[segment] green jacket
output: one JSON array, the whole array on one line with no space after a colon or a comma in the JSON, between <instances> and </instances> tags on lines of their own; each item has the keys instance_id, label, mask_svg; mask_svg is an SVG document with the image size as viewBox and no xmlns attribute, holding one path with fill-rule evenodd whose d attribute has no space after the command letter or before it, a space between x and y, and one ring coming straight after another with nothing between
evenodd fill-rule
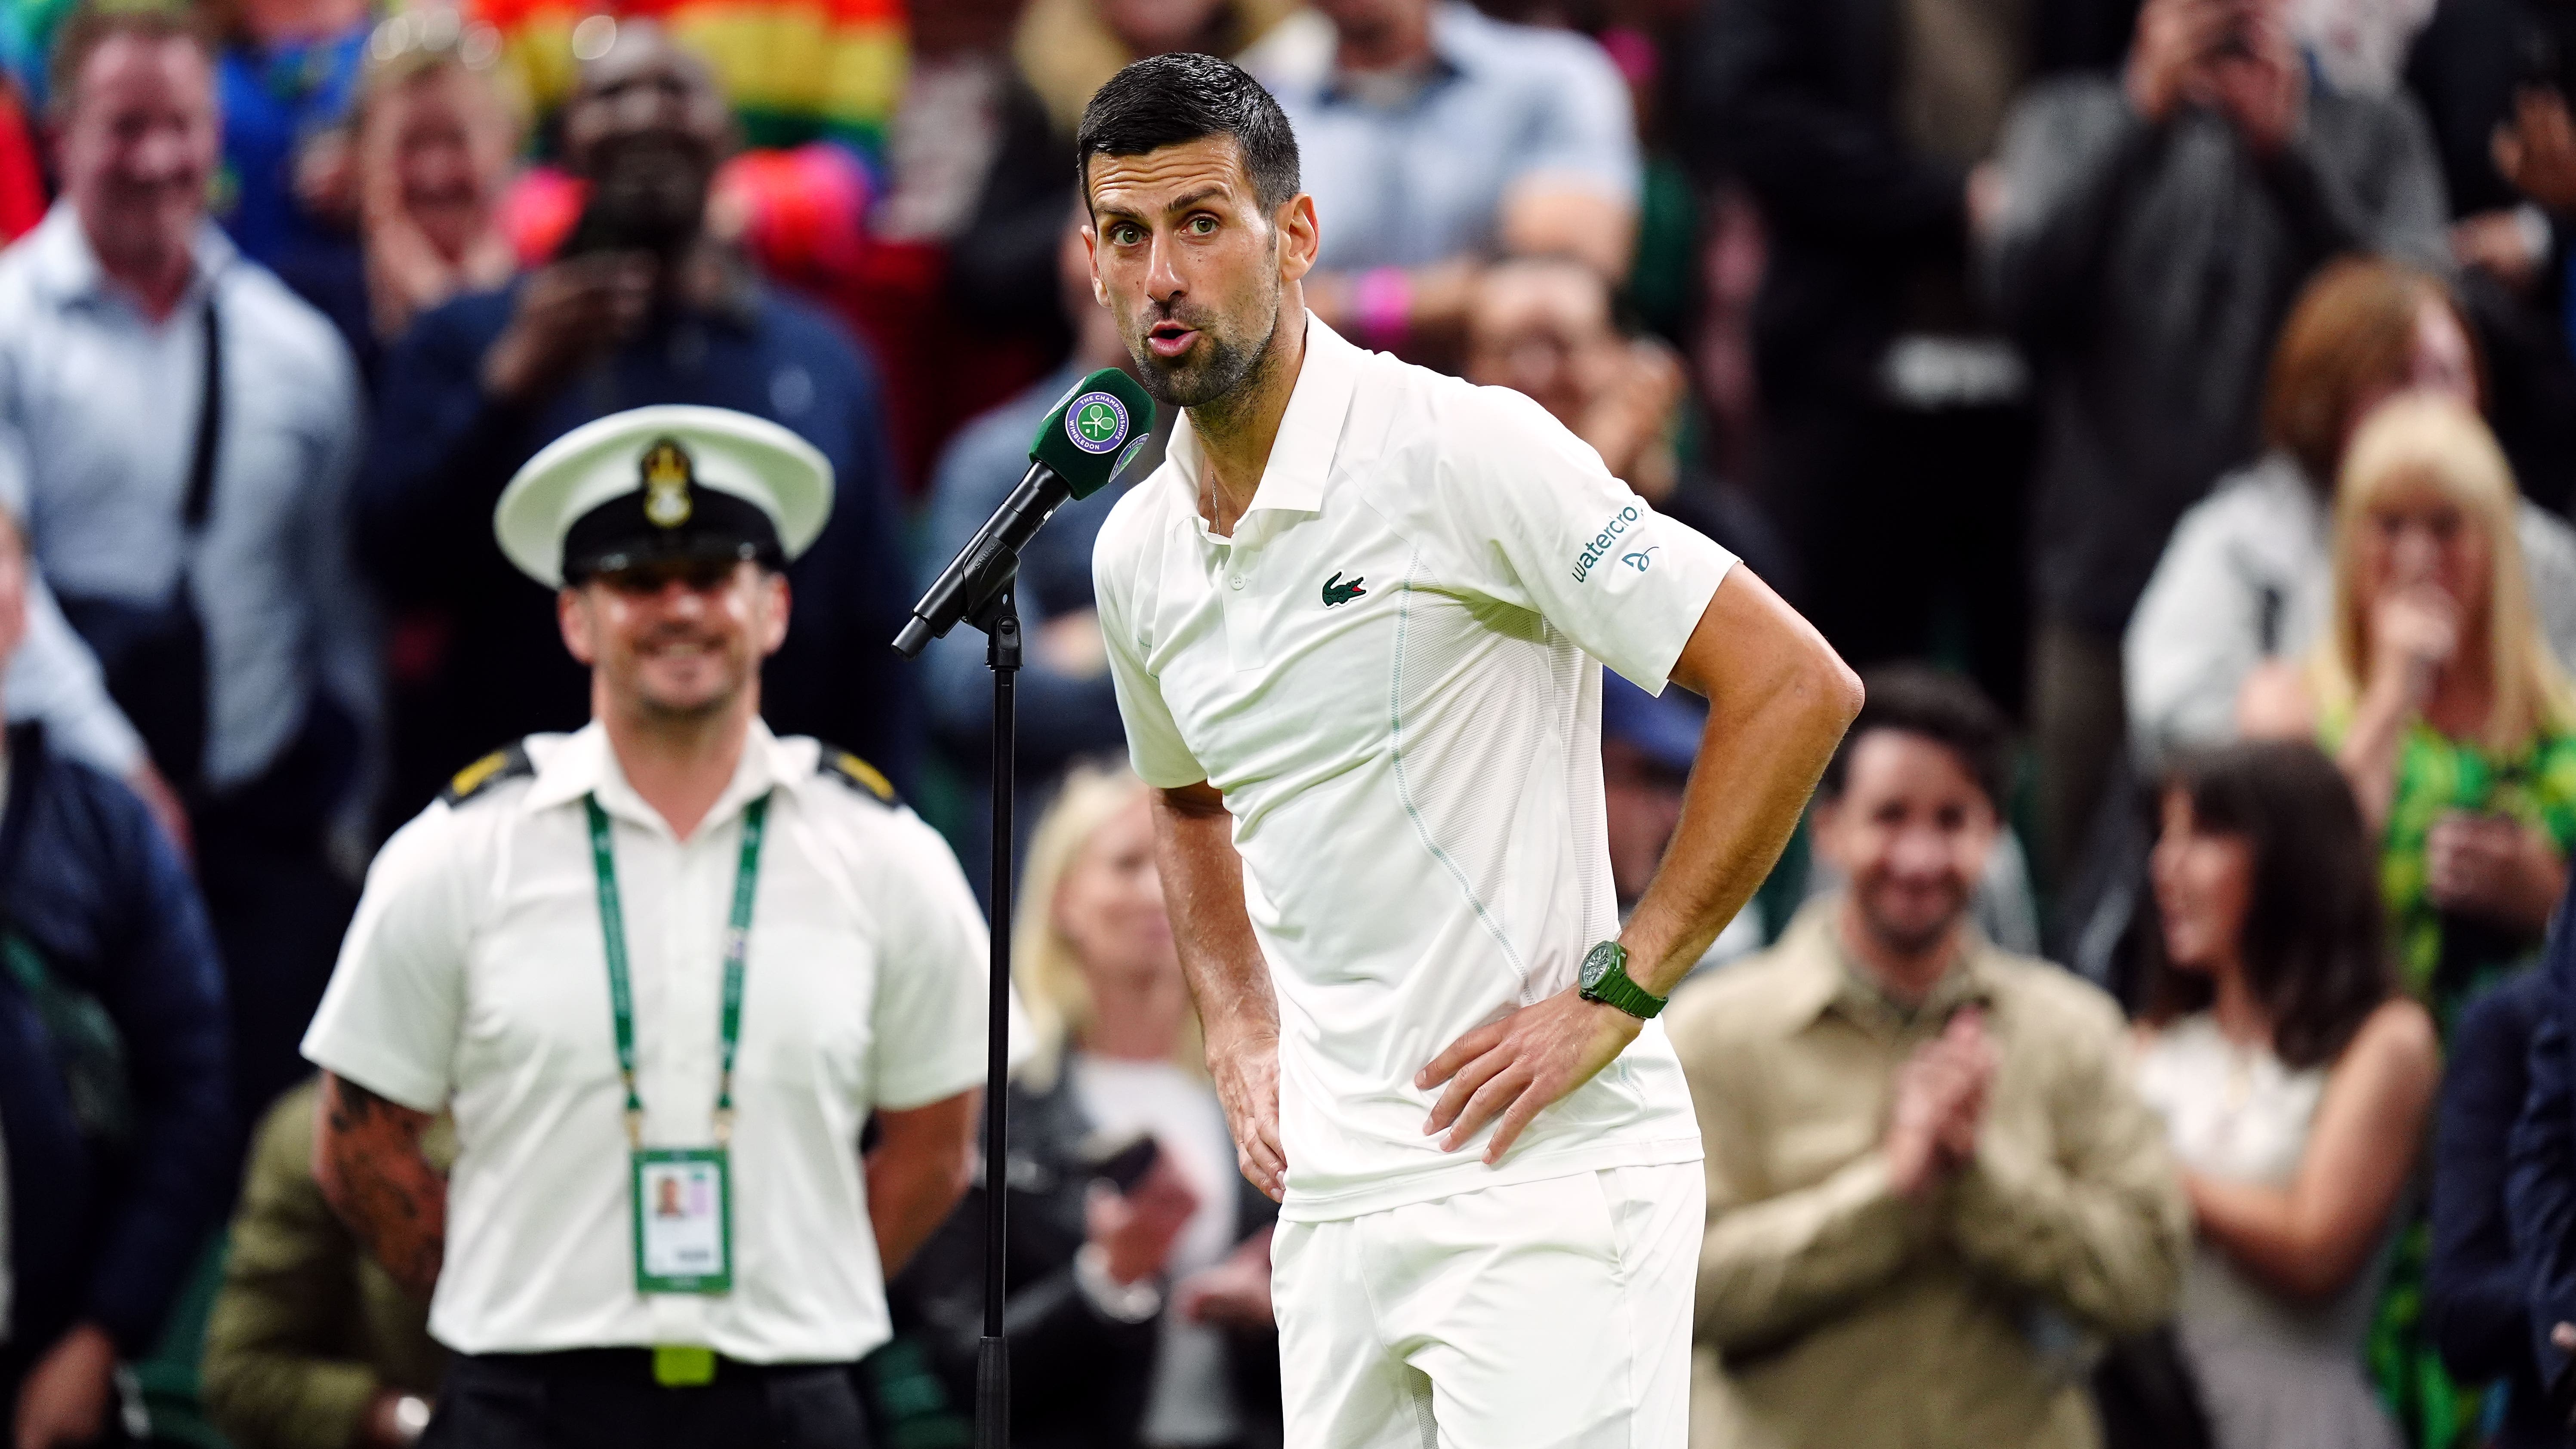
<instances>
[{"instance_id":1,"label":"green jacket","mask_svg":"<svg viewBox=\"0 0 2576 1449\"><path fill-rule=\"evenodd\" d=\"M448 1356L426 1333L426 1307L395 1284L332 1212L312 1174L318 1085L308 1081L276 1102L257 1132L231 1234L225 1280L208 1323L201 1373L204 1405L217 1426L240 1449L344 1449L355 1442L371 1402L382 1388L434 1397ZM424 1143L433 1162L444 1168L454 1155L453 1126L441 1116Z\"/></svg>"}]
</instances>

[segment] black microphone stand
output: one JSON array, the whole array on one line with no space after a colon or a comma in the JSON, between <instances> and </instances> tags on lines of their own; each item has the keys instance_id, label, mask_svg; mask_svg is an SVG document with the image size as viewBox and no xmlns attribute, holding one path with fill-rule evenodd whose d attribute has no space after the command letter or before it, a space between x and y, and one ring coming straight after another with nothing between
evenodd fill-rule
<instances>
[{"instance_id":1,"label":"black microphone stand","mask_svg":"<svg viewBox=\"0 0 2576 1449\"><path fill-rule=\"evenodd\" d=\"M1007 1246L1007 1144L1015 775L1015 677L1022 661L1022 640L1013 591L1007 582L967 620L988 636L987 665L992 676L993 702L990 749L991 795L989 1045L983 1148L985 1200L984 1318L978 1353L975 1428L975 1449L1008 1449L1010 1434L1009 1352L1004 1334Z\"/></svg>"}]
</instances>

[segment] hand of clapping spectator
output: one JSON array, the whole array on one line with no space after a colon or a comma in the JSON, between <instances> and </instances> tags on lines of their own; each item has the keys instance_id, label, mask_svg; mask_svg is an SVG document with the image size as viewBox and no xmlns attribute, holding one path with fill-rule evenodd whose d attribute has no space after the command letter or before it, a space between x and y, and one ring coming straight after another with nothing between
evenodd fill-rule
<instances>
[{"instance_id":1,"label":"hand of clapping spectator","mask_svg":"<svg viewBox=\"0 0 2576 1449\"><path fill-rule=\"evenodd\" d=\"M483 379L486 390L494 397L524 404L544 397L592 360L631 335L644 319L652 298L659 266L650 255L630 252L603 252L559 260L530 275L518 294L513 319L485 355Z\"/></svg>"},{"instance_id":2,"label":"hand of clapping spectator","mask_svg":"<svg viewBox=\"0 0 2576 1449\"><path fill-rule=\"evenodd\" d=\"M1162 1275L1174 1241L1200 1205L1197 1195L1183 1179L1168 1154L1160 1155L1133 1189L1123 1194L1103 1182L1095 1187L1086 1206L1087 1242L1101 1250L1109 1277L1123 1286Z\"/></svg>"},{"instance_id":3,"label":"hand of clapping spectator","mask_svg":"<svg viewBox=\"0 0 2576 1449\"><path fill-rule=\"evenodd\" d=\"M2509 815L2453 812L2436 822L2427 838L2427 895L2439 907L2489 919L2534 933L2545 929L2566 880L2566 862L2543 832Z\"/></svg>"},{"instance_id":4,"label":"hand of clapping spectator","mask_svg":"<svg viewBox=\"0 0 2576 1449\"><path fill-rule=\"evenodd\" d=\"M2529 88L2518 93L2514 120L2498 127L2491 141L2491 155L2500 174L2522 195L2546 210L2561 213L2576 212L2576 126L2565 99L2552 89Z\"/></svg>"},{"instance_id":5,"label":"hand of clapping spectator","mask_svg":"<svg viewBox=\"0 0 2576 1449\"><path fill-rule=\"evenodd\" d=\"M1972 1160L1997 1058L1983 1024L1983 1011L1970 1007L1954 1015L1939 1037L1919 1047L1897 1073L1895 1108L1885 1142L1892 1188L1902 1197L1917 1200Z\"/></svg>"},{"instance_id":6,"label":"hand of clapping spectator","mask_svg":"<svg viewBox=\"0 0 2576 1449\"><path fill-rule=\"evenodd\" d=\"M1271 1288L1270 1235L1266 1230L1242 1242L1223 1262L1187 1277L1174 1287L1173 1300L1175 1311L1188 1321L1237 1328L1258 1329L1275 1325Z\"/></svg>"}]
</instances>

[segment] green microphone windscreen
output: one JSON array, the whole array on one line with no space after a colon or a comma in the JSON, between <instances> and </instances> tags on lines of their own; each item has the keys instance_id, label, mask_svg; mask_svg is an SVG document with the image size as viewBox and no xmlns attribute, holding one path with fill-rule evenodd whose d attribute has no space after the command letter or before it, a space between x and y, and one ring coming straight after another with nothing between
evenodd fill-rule
<instances>
[{"instance_id":1,"label":"green microphone windscreen","mask_svg":"<svg viewBox=\"0 0 2576 1449\"><path fill-rule=\"evenodd\" d=\"M1154 404L1135 380L1116 368L1103 368L1082 379L1047 416L1038 430L1029 454L1065 479L1072 499L1083 499L1107 484L1142 445L1154 420Z\"/></svg>"}]
</instances>

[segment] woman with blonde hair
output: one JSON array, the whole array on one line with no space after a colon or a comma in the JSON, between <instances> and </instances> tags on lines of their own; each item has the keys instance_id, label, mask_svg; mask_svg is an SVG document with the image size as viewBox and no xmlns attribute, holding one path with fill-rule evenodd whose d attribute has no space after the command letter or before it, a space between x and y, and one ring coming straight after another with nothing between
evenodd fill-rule
<instances>
[{"instance_id":1,"label":"woman with blonde hair","mask_svg":"<svg viewBox=\"0 0 2576 1449\"><path fill-rule=\"evenodd\" d=\"M2324 636L2303 666L2275 665L2249 679L2240 709L2246 733L2316 738L2335 757L2379 843L2381 886L2403 985L2447 1023L2452 1008L2537 947L2566 878L2568 851L2576 841L2576 690L2539 634L2515 521L2519 500L2509 466L2488 428L2467 406L2448 398L2411 394L2386 403L2360 426L2343 458L2334 525L2332 606Z\"/></svg>"},{"instance_id":2,"label":"woman with blonde hair","mask_svg":"<svg viewBox=\"0 0 2576 1449\"><path fill-rule=\"evenodd\" d=\"M1269 1205L1241 1179L1222 1110L1205 1075L1200 1040L1157 875L1147 787L1126 769L1075 768L1031 837L1013 930L1016 985L1033 1031L1012 1087L1009 1325L1015 1386L1012 1438L1021 1445L1228 1446L1277 1436L1278 1408L1268 1282ZM891 1289L928 1329L933 1359L960 1402L971 1402L980 1320L980 1208L969 1198Z\"/></svg>"},{"instance_id":3,"label":"woman with blonde hair","mask_svg":"<svg viewBox=\"0 0 2576 1449\"><path fill-rule=\"evenodd\" d=\"M2304 656L2324 632L2331 607L2331 549L2336 486L2348 446L2364 418L2389 398L2407 392L2437 392L2478 408L2485 400L2484 371L2471 330L2447 284L2429 272L2378 257L2346 257L2324 266L2304 288L2276 338L2262 404L2265 455L2222 480L2180 520L2128 625L2123 645L2124 690L2132 735L2149 757L2226 742L2236 733L2236 706L2247 677L2270 658ZM2524 501L2515 508L2515 526L2545 633L2561 659L2576 659L2576 531L2556 515Z\"/></svg>"}]
</instances>

